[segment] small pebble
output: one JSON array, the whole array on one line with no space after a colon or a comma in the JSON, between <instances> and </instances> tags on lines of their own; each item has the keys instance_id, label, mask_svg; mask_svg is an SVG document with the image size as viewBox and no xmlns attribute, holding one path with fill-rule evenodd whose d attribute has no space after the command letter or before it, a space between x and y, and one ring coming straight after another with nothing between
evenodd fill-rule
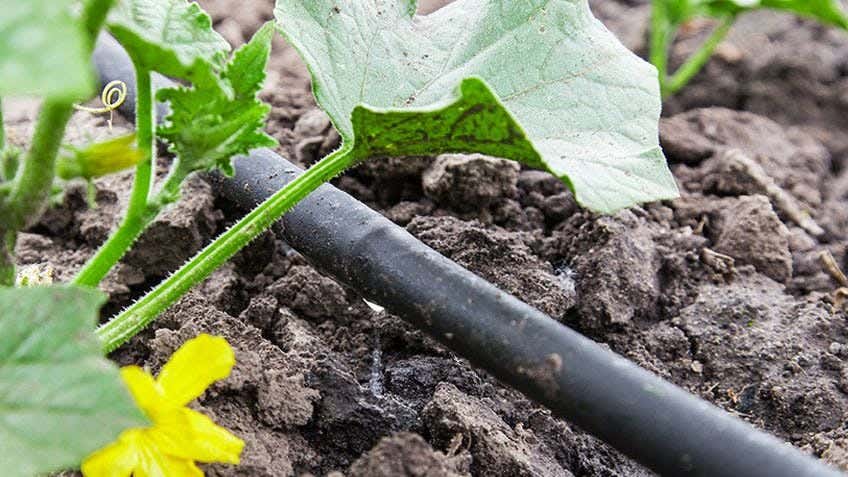
<instances>
[{"instance_id":1,"label":"small pebble","mask_svg":"<svg viewBox=\"0 0 848 477\"><path fill-rule=\"evenodd\" d=\"M691 370L696 373L700 375L703 371L703 364L698 361L693 361L690 366Z\"/></svg>"}]
</instances>

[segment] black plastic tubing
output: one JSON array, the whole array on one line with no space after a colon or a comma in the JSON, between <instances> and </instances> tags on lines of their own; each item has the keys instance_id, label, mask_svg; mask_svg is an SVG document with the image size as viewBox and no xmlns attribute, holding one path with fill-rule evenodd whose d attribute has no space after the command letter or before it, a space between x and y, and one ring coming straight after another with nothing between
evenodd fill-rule
<instances>
[{"instance_id":1,"label":"black plastic tubing","mask_svg":"<svg viewBox=\"0 0 848 477\"><path fill-rule=\"evenodd\" d=\"M499 289L426 246L403 229L332 185L323 185L282 218L283 238L320 270L357 290L360 294L421 329L457 353L514 388L660 474L670 476L738 477L749 476L775 477L838 476L842 474L776 438L761 431L630 362ZM230 179L213 178L222 194L247 210L283 187L301 172L297 167L266 148L235 160L236 176ZM102 82L122 79L134 94L134 78L128 57L113 39L102 36L93 57ZM124 111L131 116L135 101L127 100Z\"/></svg>"}]
</instances>

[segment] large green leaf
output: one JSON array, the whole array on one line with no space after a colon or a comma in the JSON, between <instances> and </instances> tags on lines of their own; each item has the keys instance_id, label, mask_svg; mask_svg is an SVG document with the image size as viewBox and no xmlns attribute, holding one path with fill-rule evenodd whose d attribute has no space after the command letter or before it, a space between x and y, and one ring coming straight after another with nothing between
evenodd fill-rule
<instances>
[{"instance_id":1,"label":"large green leaf","mask_svg":"<svg viewBox=\"0 0 848 477\"><path fill-rule=\"evenodd\" d=\"M110 31L137 62L147 68L167 75L195 81L208 78L208 65L219 65L224 59L230 47L227 41L213 30L211 19L196 3L183 0L120 0L110 13L107 24Z\"/></svg>"},{"instance_id":2,"label":"large green leaf","mask_svg":"<svg viewBox=\"0 0 848 477\"><path fill-rule=\"evenodd\" d=\"M93 91L94 83L87 56L85 35L78 23L71 15L70 10L73 0L0 0L0 96L15 95L34 95L44 97L75 99L84 97Z\"/></svg>"},{"instance_id":3,"label":"large green leaf","mask_svg":"<svg viewBox=\"0 0 848 477\"><path fill-rule=\"evenodd\" d=\"M146 421L123 385L116 366L102 356L101 345L93 332L99 309L105 299L101 293L83 288L55 286L17 289L0 289L0 456L3 463L2 475L11 477L26 476L77 466L89 454L116 438L127 427L147 425Z\"/></svg>"},{"instance_id":4,"label":"large green leaf","mask_svg":"<svg viewBox=\"0 0 848 477\"><path fill-rule=\"evenodd\" d=\"M676 197L677 189L658 144L659 95L656 70L627 50L592 16L586 0L459 0L428 16L415 16L416 4L411 0L361 0L353 2L330 0L278 0L275 12L279 27L301 54L312 72L316 98L332 119L344 141L358 158L390 153L426 152L429 140L435 151L479 152L508 157L545 168L571 185L580 204L600 212L612 212L636 203ZM509 131L508 135L493 134L484 150L434 122L433 112L469 100L457 99L456 88L467 78L464 90L485 98L484 89L490 91L483 104L462 111L462 116L444 115L467 131L485 135L484 130ZM352 115L357 106L373 115L364 130L356 130ZM376 127L384 146L373 152L363 136ZM406 110L402 129L387 127L393 119L377 120L378 114L393 116ZM500 137L504 148L499 149L493 137ZM505 110L494 115L492 108Z\"/></svg>"},{"instance_id":5,"label":"large green leaf","mask_svg":"<svg viewBox=\"0 0 848 477\"><path fill-rule=\"evenodd\" d=\"M270 147L277 144L275 140L263 132L264 120L270 108L256 98L265 78L265 67L270 54L273 24L269 23L259 30L250 42L237 50L222 72L223 89L218 83L196 84L191 87L178 87L159 90L158 99L169 102L171 113L158 131L159 136L169 143L171 151L178 156L181 176L199 170L220 169L228 174L232 174L231 158L259 147Z\"/></svg>"}]
</instances>

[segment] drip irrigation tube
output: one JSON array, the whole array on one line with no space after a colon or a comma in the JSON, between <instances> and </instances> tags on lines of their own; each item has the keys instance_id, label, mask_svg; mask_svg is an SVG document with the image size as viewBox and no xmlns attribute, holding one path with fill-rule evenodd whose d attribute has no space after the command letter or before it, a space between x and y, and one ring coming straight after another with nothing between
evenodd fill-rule
<instances>
[{"instance_id":1,"label":"drip irrigation tube","mask_svg":"<svg viewBox=\"0 0 848 477\"><path fill-rule=\"evenodd\" d=\"M429 334L449 348L564 418L576 424L663 476L761 477L839 476L843 474L630 362L499 289L421 243L403 229L335 187L324 184L281 219L283 239L322 271ZM251 208L295 178L300 169L271 151L264 148L235 161L236 176L231 179L213 177L220 193L245 209ZM118 78L127 83L130 93L123 112L133 112L134 78L129 60L119 45L105 35L99 40L94 59L103 84Z\"/></svg>"}]
</instances>

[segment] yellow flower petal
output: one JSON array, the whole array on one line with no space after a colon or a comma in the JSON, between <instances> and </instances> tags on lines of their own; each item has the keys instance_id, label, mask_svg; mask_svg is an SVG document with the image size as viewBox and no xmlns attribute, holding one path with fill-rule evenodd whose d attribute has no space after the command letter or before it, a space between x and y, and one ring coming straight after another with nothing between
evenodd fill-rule
<instances>
[{"instance_id":1,"label":"yellow flower petal","mask_svg":"<svg viewBox=\"0 0 848 477\"><path fill-rule=\"evenodd\" d=\"M187 404L202 394L206 388L216 381L227 377L235 363L235 358L233 350L224 338L202 334L197 337L186 342L174 353L169 361L162 369L157 380L166 397L171 403L182 406Z\"/></svg>"},{"instance_id":2,"label":"yellow flower petal","mask_svg":"<svg viewBox=\"0 0 848 477\"><path fill-rule=\"evenodd\" d=\"M176 407L167 403L161 388L149 373L137 366L126 366L120 369L121 376L137 404L151 419L155 419L157 414L167 408L172 408Z\"/></svg>"},{"instance_id":3,"label":"yellow flower petal","mask_svg":"<svg viewBox=\"0 0 848 477\"><path fill-rule=\"evenodd\" d=\"M163 454L157 450L154 446L146 446L148 452L144 452L139 459L139 464L133 472L133 477L203 477L203 473L192 461L178 458Z\"/></svg>"},{"instance_id":4,"label":"yellow flower petal","mask_svg":"<svg viewBox=\"0 0 848 477\"><path fill-rule=\"evenodd\" d=\"M97 451L88 457L81 466L81 470L84 477L129 477L132 473L138 462L138 454L136 448L130 443L123 440L119 440Z\"/></svg>"},{"instance_id":5,"label":"yellow flower petal","mask_svg":"<svg viewBox=\"0 0 848 477\"><path fill-rule=\"evenodd\" d=\"M163 453L176 457L204 462L217 462L239 464L240 454L244 447L244 442L224 428L214 423L208 416L187 408L182 408L175 412L164 416L150 432L149 437Z\"/></svg>"}]
</instances>

